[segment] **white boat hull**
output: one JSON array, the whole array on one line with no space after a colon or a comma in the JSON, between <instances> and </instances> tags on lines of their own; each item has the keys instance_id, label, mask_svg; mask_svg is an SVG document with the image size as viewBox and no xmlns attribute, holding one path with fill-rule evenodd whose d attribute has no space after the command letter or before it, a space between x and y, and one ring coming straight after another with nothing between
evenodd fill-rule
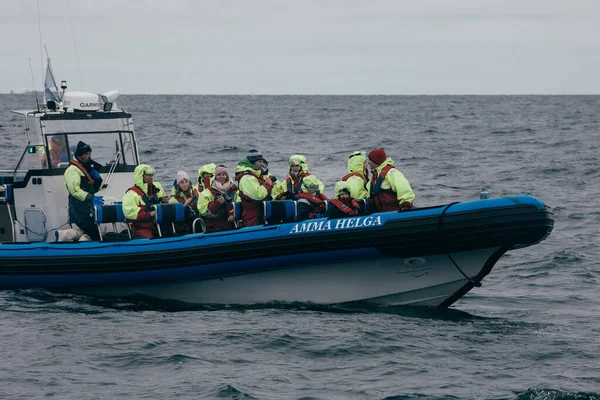
<instances>
[{"instance_id":1,"label":"white boat hull","mask_svg":"<svg viewBox=\"0 0 600 400\"><path fill-rule=\"evenodd\" d=\"M119 297L137 295L205 304L257 304L275 302L308 302L318 304L336 304L357 301L394 305L419 305L436 306L440 305L481 272L485 265L500 247L472 251L452 253L452 257L462 272L455 266L446 254L407 258L388 258L374 261L370 264L363 262L348 262L340 264L324 264L316 262L310 265L204 280L142 285L82 288L75 291L84 294Z\"/></svg>"}]
</instances>

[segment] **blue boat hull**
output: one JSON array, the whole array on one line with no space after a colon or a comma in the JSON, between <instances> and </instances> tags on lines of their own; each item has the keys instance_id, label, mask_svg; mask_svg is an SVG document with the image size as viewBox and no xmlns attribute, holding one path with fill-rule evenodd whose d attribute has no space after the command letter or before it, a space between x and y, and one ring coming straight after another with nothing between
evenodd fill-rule
<instances>
[{"instance_id":1,"label":"blue boat hull","mask_svg":"<svg viewBox=\"0 0 600 400\"><path fill-rule=\"evenodd\" d=\"M158 239L140 239L123 242L39 243L22 244L0 243L0 288L7 289L39 287L51 290L114 296L127 296L136 294L199 303L249 304L276 301L305 301L328 304L361 301L389 304L417 304L448 306L477 285L506 251L535 244L547 237L553 229L553 216L541 200L526 195L410 210L339 219L322 219L268 226L253 227L227 232Z\"/></svg>"}]
</instances>

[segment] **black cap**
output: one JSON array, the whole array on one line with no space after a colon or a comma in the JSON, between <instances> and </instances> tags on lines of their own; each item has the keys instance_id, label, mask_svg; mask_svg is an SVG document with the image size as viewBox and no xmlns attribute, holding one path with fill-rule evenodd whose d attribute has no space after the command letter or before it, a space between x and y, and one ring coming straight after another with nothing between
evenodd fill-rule
<instances>
[{"instance_id":1,"label":"black cap","mask_svg":"<svg viewBox=\"0 0 600 400\"><path fill-rule=\"evenodd\" d=\"M91 147L87 144L82 141L79 141L76 148L75 155L77 157L79 157L87 153L92 151Z\"/></svg>"},{"instance_id":2,"label":"black cap","mask_svg":"<svg viewBox=\"0 0 600 400\"><path fill-rule=\"evenodd\" d=\"M259 160L262 160L266 162L266 161L261 152L257 150L253 149L252 149L248 151L246 155L247 158L250 163L253 163Z\"/></svg>"}]
</instances>

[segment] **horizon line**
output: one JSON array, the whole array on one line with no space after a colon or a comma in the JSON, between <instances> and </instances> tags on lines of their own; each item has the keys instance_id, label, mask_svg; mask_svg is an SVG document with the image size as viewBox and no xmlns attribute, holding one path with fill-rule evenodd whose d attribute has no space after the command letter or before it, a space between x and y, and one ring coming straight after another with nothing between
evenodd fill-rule
<instances>
[{"instance_id":1,"label":"horizon line","mask_svg":"<svg viewBox=\"0 0 600 400\"><path fill-rule=\"evenodd\" d=\"M365 97L372 96L410 96L414 97L421 96L598 96L600 93L511 93L488 93L484 94L470 93L449 93L405 94L386 94L382 93L356 94L338 94L332 93L328 94L318 93L313 94L287 93L276 94L272 93L125 93L121 92L120 96L136 96L140 95L155 96L163 96L167 95L174 96L325 96L361 96ZM0 92L0 95L16 95L43 94L43 91L29 91L18 91Z\"/></svg>"}]
</instances>

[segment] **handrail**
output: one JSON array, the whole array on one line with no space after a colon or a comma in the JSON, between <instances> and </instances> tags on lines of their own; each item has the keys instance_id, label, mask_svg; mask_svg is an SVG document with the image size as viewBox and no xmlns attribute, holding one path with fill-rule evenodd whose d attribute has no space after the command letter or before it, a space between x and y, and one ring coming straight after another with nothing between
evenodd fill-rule
<instances>
[{"instance_id":1,"label":"handrail","mask_svg":"<svg viewBox=\"0 0 600 400\"><path fill-rule=\"evenodd\" d=\"M121 151L118 151L113 158L113 159L110 164L111 164L107 177L105 181L102 185L102 189L106 189L109 185L115 170L121 158Z\"/></svg>"}]
</instances>

